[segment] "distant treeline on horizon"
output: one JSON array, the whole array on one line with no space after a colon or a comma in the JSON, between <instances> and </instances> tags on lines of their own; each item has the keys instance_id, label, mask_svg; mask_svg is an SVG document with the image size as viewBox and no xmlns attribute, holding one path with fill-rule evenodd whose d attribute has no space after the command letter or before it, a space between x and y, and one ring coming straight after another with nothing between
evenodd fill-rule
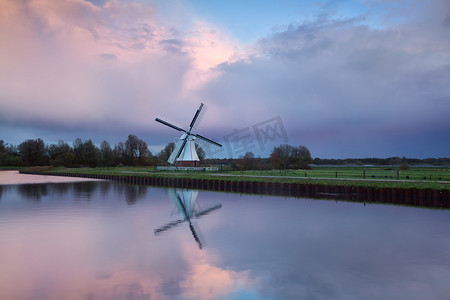
<instances>
[{"instance_id":1,"label":"distant treeline on horizon","mask_svg":"<svg viewBox=\"0 0 450 300\"><path fill-rule=\"evenodd\" d=\"M390 157L388 158L357 158L335 159L328 159L314 158L311 164L318 165L334 165L338 166L349 165L367 165L385 166L400 165L405 162L411 165L432 165L437 166L446 165L450 165L450 158L426 158L424 159L410 158ZM239 159L229 159L231 158L221 159L214 158L210 159L205 159L205 163L212 164L227 164L232 163ZM255 158L255 160L260 160L269 162L270 158Z\"/></svg>"},{"instance_id":2,"label":"distant treeline on horizon","mask_svg":"<svg viewBox=\"0 0 450 300\"><path fill-rule=\"evenodd\" d=\"M100 147L95 146L91 140L76 139L71 146L62 140L55 144L46 145L42 139L29 139L16 146L8 144L0 139L0 166L7 166L21 167L50 165L55 166L78 167L84 166L101 167L125 165L130 166L154 166L160 164L165 164L174 147L174 143L169 143L165 148L155 155L151 153L146 142L131 134L125 142L120 142L113 147L106 141L101 142ZM205 158L205 152L199 146L197 149L202 165L233 165L240 169L305 169L310 168L309 164L320 165L420 165L424 164L438 166L450 164L450 158L428 158L422 159L401 157L377 158L358 158L332 159L312 158L308 148L302 145L294 146L284 144L274 148L270 156L266 158L257 158L252 152L248 152L239 158Z\"/></svg>"}]
</instances>

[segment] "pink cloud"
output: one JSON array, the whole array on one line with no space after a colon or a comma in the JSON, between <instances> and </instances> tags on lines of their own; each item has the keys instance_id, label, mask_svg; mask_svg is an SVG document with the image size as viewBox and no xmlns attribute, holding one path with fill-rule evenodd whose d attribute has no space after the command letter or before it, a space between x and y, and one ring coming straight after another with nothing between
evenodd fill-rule
<instances>
[{"instance_id":1,"label":"pink cloud","mask_svg":"<svg viewBox=\"0 0 450 300\"><path fill-rule=\"evenodd\" d=\"M0 37L5 46L0 49L0 62L2 66L0 73L1 117L12 122L37 121L71 124L98 124L112 121L131 125L148 126L152 119L148 117L168 107L168 103L190 109L201 101L193 90L200 87L217 74L214 68L232 57L235 50L232 39L205 23L198 23L182 32L160 22L157 7L151 4L134 2L108 1L101 8L83 0L65 1L38 0L21 2L6 0L2 4Z\"/></svg>"}]
</instances>

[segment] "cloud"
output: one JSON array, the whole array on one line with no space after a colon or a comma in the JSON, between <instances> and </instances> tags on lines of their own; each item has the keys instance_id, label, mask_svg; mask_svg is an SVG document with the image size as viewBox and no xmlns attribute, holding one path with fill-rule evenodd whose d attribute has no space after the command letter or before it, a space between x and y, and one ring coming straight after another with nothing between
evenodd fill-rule
<instances>
[{"instance_id":1,"label":"cloud","mask_svg":"<svg viewBox=\"0 0 450 300\"><path fill-rule=\"evenodd\" d=\"M325 5L315 17L299 22L286 21L286 27L277 27L271 34L250 45L243 45L224 29L207 22L179 3L174 9L164 10L155 3L126 1L60 1L40 0L20 1L4 0L0 5L0 36L2 43L0 50L0 126L20 126L42 128L65 128L74 132L89 129L101 136L108 132L144 132L155 140L148 144L165 144L171 132L152 121L159 114L167 115L171 121L188 124L200 101L205 101L209 108L200 132L214 139L280 115L292 143L308 144L317 156L401 155L393 152L371 153L376 143L408 136L425 138L438 132L449 133L450 127L447 115L450 110L450 65L448 32L450 11L448 1L365 1L370 12L352 16L341 15L339 5ZM408 155L419 155L408 151L415 144L411 143L395 150ZM337 143L349 145L337 154ZM373 19L382 20L377 26L372 26Z\"/></svg>"},{"instance_id":2,"label":"cloud","mask_svg":"<svg viewBox=\"0 0 450 300\"><path fill-rule=\"evenodd\" d=\"M190 101L197 103L199 99L192 99L191 89L199 87L218 71L209 70L232 56L234 49L230 41L210 24L199 22L183 30L162 23L156 6L148 3L112 1L91 3L84 0L64 1L34 0L30 1L3 1L1 9L0 34L3 46L0 50L0 63L2 67L0 74L0 117L4 124L47 124L57 126L81 128L85 126L97 127L128 127L130 133L133 129L147 127L153 123L154 116L168 107L192 108Z\"/></svg>"},{"instance_id":3,"label":"cloud","mask_svg":"<svg viewBox=\"0 0 450 300\"><path fill-rule=\"evenodd\" d=\"M115 54L111 53L103 53L99 54L99 57L104 60L107 61L115 61L117 60L117 56Z\"/></svg>"},{"instance_id":4,"label":"cloud","mask_svg":"<svg viewBox=\"0 0 450 300\"><path fill-rule=\"evenodd\" d=\"M223 106L223 117L239 129L280 114L291 137L297 141L329 138L330 132L336 142L344 140L349 142L356 139L360 143L369 137L397 137L415 132L426 134L440 130L450 131L450 124L447 115L450 110L450 89L446 83L450 81L450 41L447 37L445 19L448 8L443 13L432 6L446 2L434 2L425 10L430 16L414 15L405 24L383 29L374 29L364 24L365 16L344 19L328 18L326 14L316 20L290 25L284 30L275 33L259 41L254 55L246 60L220 65L222 75L208 84L205 90L209 97L215 97ZM424 19L435 19L426 27L419 26ZM352 141L352 147L359 146ZM366 154L367 149L360 146Z\"/></svg>"}]
</instances>

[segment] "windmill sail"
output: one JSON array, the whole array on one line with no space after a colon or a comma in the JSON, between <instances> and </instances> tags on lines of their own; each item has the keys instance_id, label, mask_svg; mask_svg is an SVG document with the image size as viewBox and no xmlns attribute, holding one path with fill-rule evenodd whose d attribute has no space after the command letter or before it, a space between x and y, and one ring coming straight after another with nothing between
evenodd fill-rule
<instances>
[{"instance_id":1,"label":"windmill sail","mask_svg":"<svg viewBox=\"0 0 450 300\"><path fill-rule=\"evenodd\" d=\"M208 143L210 143L216 146L221 147L223 146L221 144L211 140L198 134L195 134L196 137Z\"/></svg>"},{"instance_id":2,"label":"windmill sail","mask_svg":"<svg viewBox=\"0 0 450 300\"><path fill-rule=\"evenodd\" d=\"M175 129L179 131L186 132L185 130L175 125L171 124L170 123L165 121L158 118L156 118L155 121L159 122L165 125Z\"/></svg>"},{"instance_id":3,"label":"windmill sail","mask_svg":"<svg viewBox=\"0 0 450 300\"><path fill-rule=\"evenodd\" d=\"M176 142L175 147L170 156L168 160L169 163L173 164L178 157L177 156L180 151L181 149L182 151L183 144L185 140L186 139L179 139L177 143Z\"/></svg>"},{"instance_id":4,"label":"windmill sail","mask_svg":"<svg viewBox=\"0 0 450 300\"><path fill-rule=\"evenodd\" d=\"M199 108L196 112L193 119L192 120L190 125L190 129L191 131L195 124L195 123L197 120L204 105L202 102Z\"/></svg>"}]
</instances>

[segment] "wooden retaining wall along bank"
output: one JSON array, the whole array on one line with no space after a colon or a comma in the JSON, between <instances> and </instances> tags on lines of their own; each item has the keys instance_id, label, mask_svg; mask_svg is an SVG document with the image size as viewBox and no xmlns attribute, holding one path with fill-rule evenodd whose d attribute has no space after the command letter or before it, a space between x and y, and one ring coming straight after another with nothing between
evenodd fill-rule
<instances>
[{"instance_id":1,"label":"wooden retaining wall along bank","mask_svg":"<svg viewBox=\"0 0 450 300\"><path fill-rule=\"evenodd\" d=\"M19 173L28 174L75 177L108 180L122 183L148 185L154 186L196 189L229 192L285 196L329 199L346 200L371 203L370 202L384 203L441 208L450 208L450 190L412 189L390 188L353 187L347 186L294 183L260 182L246 181L237 181L210 179L196 179L180 177L159 177L128 175L111 175L67 173L37 172L20 171Z\"/></svg>"}]
</instances>

